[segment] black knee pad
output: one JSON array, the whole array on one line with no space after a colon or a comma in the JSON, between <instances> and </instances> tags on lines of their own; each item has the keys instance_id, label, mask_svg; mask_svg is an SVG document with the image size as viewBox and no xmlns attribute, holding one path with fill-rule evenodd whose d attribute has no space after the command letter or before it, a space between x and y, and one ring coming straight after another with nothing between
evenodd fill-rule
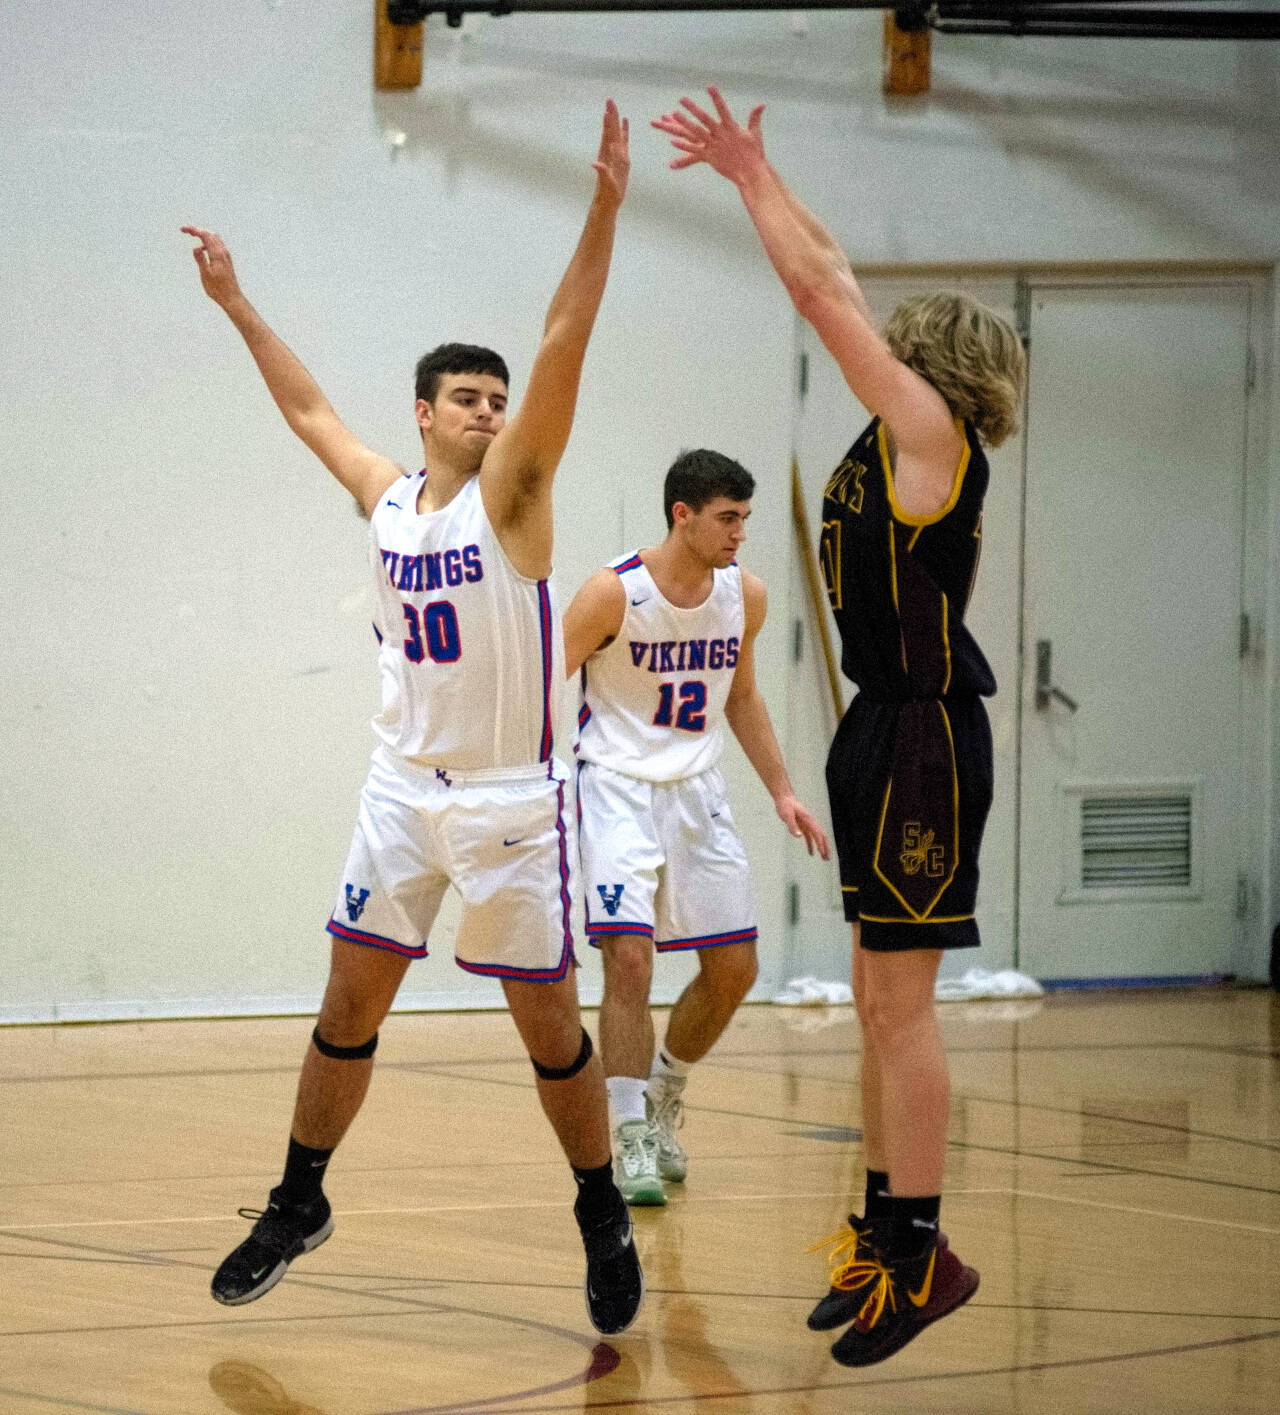
<instances>
[{"instance_id":1,"label":"black knee pad","mask_svg":"<svg viewBox=\"0 0 1280 1415\"><path fill-rule=\"evenodd\" d=\"M593 1054L593 1046L589 1035L584 1027L582 1031L582 1044L576 1060L567 1067L559 1068L546 1067L531 1057L531 1062L538 1077L544 1080L559 1081L570 1079L579 1073L585 1066Z\"/></svg>"},{"instance_id":2,"label":"black knee pad","mask_svg":"<svg viewBox=\"0 0 1280 1415\"><path fill-rule=\"evenodd\" d=\"M371 1058L376 1050L378 1042L378 1032L374 1033L373 1037L365 1043L357 1046L345 1047L334 1045L324 1040L316 1027L313 1031L311 1039L317 1050L326 1057L339 1060L359 1060Z\"/></svg>"}]
</instances>

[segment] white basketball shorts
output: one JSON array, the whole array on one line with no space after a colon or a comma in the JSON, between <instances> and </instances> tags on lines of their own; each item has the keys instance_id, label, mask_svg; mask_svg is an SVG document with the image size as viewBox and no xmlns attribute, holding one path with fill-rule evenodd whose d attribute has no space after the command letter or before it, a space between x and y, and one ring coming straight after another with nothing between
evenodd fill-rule
<instances>
[{"instance_id":1,"label":"white basketball shorts","mask_svg":"<svg viewBox=\"0 0 1280 1415\"><path fill-rule=\"evenodd\" d=\"M329 930L336 937L414 958L426 956L428 938L446 888L452 883L464 902L454 955L459 966L472 973L536 981L563 979L573 960L570 907L575 841L563 766L556 762L526 769L460 772L419 766L378 747L360 797L357 822Z\"/></svg>"},{"instance_id":2,"label":"white basketball shorts","mask_svg":"<svg viewBox=\"0 0 1280 1415\"><path fill-rule=\"evenodd\" d=\"M592 763L580 763L577 780L579 834L588 941L597 946L609 935L638 934L653 937L657 951L695 949L756 940L757 932L748 861L728 807L723 778L717 768L673 782L655 783L631 777Z\"/></svg>"}]
</instances>

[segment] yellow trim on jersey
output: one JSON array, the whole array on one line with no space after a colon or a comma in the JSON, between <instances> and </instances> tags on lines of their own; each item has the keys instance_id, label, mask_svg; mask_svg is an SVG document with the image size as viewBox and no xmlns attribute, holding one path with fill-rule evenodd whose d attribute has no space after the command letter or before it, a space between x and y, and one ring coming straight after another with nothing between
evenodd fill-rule
<instances>
[{"instance_id":1,"label":"yellow trim on jersey","mask_svg":"<svg viewBox=\"0 0 1280 1415\"><path fill-rule=\"evenodd\" d=\"M903 671L909 675L909 671L904 638L901 631L896 560L896 539L894 522L891 517L888 523L891 578L891 593L896 617L899 621L899 630L900 652Z\"/></svg>"},{"instance_id":2,"label":"yellow trim on jersey","mask_svg":"<svg viewBox=\"0 0 1280 1415\"><path fill-rule=\"evenodd\" d=\"M916 918L912 917L898 918L865 915L860 913L859 921L900 924L938 924L968 921L975 919L974 914L959 916L940 916L924 918Z\"/></svg>"},{"instance_id":3,"label":"yellow trim on jersey","mask_svg":"<svg viewBox=\"0 0 1280 1415\"><path fill-rule=\"evenodd\" d=\"M822 570L829 599L834 611L843 609L842 586L842 522L838 519L823 521L819 544Z\"/></svg>"},{"instance_id":4,"label":"yellow trim on jersey","mask_svg":"<svg viewBox=\"0 0 1280 1415\"><path fill-rule=\"evenodd\" d=\"M952 667L949 638L949 603L947 595L943 593L941 597L942 613L942 640L946 666L946 670L941 692L944 697L948 691L951 679Z\"/></svg>"},{"instance_id":5,"label":"yellow trim on jersey","mask_svg":"<svg viewBox=\"0 0 1280 1415\"><path fill-rule=\"evenodd\" d=\"M955 852L951 871L929 904L922 912L915 910L880 869L879 860L885 821L893 783L892 775L885 792L872 862L876 874L907 911L914 922L931 922L930 913L952 882L958 869L959 842L959 828L958 815L959 795L958 776L955 765L954 739L945 707L939 700L938 706L941 711L951 749L953 785L953 840L955 844Z\"/></svg>"},{"instance_id":6,"label":"yellow trim on jersey","mask_svg":"<svg viewBox=\"0 0 1280 1415\"><path fill-rule=\"evenodd\" d=\"M979 565L981 560L983 545L983 511L980 510L972 537L977 541L977 548L968 588L966 594L964 608L966 612L971 600Z\"/></svg>"},{"instance_id":7,"label":"yellow trim on jersey","mask_svg":"<svg viewBox=\"0 0 1280 1415\"><path fill-rule=\"evenodd\" d=\"M892 516L904 524L921 528L934 524L941 520L953 509L959 498L970 459L971 451L962 420L957 418L952 420L962 437L964 444L950 494L946 502L936 513L920 516L910 514L903 510L897 499L884 423L880 422L877 427L878 444L886 485L887 494Z\"/></svg>"},{"instance_id":8,"label":"yellow trim on jersey","mask_svg":"<svg viewBox=\"0 0 1280 1415\"><path fill-rule=\"evenodd\" d=\"M858 886L841 886L842 892L858 892L860 887Z\"/></svg>"}]
</instances>

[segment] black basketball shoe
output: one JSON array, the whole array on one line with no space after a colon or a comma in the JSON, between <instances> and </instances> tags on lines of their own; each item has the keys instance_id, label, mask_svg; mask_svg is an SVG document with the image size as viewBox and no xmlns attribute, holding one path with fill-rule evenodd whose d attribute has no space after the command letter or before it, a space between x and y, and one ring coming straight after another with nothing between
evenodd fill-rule
<instances>
[{"instance_id":1,"label":"black basketball shoe","mask_svg":"<svg viewBox=\"0 0 1280 1415\"><path fill-rule=\"evenodd\" d=\"M635 1246L631 1218L624 1201L618 1196L619 1212L578 1218L587 1260L584 1290L589 1317L594 1328L603 1335L619 1334L632 1324L639 1310L644 1293L643 1275Z\"/></svg>"},{"instance_id":2,"label":"black basketball shoe","mask_svg":"<svg viewBox=\"0 0 1280 1415\"><path fill-rule=\"evenodd\" d=\"M223 1262L213 1277L211 1291L214 1299L225 1305L241 1305L259 1298L280 1281L291 1261L323 1243L334 1230L330 1206L323 1194L302 1205L281 1204L278 1188L270 1192L267 1211L239 1209L242 1217L256 1220L249 1236Z\"/></svg>"}]
</instances>

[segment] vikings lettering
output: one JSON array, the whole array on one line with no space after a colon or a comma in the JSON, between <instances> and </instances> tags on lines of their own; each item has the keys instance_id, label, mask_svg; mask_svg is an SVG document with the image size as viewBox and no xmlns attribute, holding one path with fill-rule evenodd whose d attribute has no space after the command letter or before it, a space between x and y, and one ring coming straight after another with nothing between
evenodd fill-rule
<instances>
[{"instance_id":1,"label":"vikings lettering","mask_svg":"<svg viewBox=\"0 0 1280 1415\"><path fill-rule=\"evenodd\" d=\"M451 549L410 556L383 549L379 550L392 587L401 592L424 592L481 581L484 573L478 545L471 544L459 549Z\"/></svg>"},{"instance_id":2,"label":"vikings lettering","mask_svg":"<svg viewBox=\"0 0 1280 1415\"><path fill-rule=\"evenodd\" d=\"M739 655L739 638L735 636L726 639L648 642L631 640L629 643L633 664L637 668L645 667L651 673L667 674L736 668Z\"/></svg>"}]
</instances>

